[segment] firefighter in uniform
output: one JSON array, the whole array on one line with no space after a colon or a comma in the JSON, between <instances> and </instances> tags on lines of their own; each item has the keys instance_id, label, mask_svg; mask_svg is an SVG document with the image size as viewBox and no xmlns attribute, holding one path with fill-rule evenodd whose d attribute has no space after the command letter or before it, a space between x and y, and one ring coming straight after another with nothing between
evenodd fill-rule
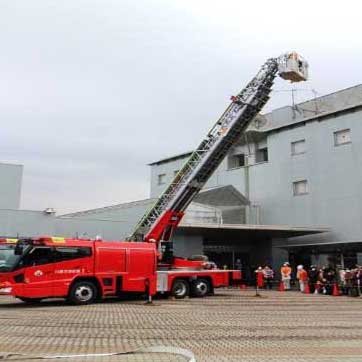
<instances>
[{"instance_id":1,"label":"firefighter in uniform","mask_svg":"<svg viewBox=\"0 0 362 362\"><path fill-rule=\"evenodd\" d=\"M286 290L290 290L290 286L291 274L292 270L290 266L289 262L285 262L281 268L281 275L282 281L284 285L284 289Z\"/></svg>"}]
</instances>

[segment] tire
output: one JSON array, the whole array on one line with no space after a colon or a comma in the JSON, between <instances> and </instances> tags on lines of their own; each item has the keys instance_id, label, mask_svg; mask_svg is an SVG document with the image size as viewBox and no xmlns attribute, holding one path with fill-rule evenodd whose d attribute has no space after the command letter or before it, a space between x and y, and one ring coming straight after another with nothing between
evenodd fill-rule
<instances>
[{"instance_id":1,"label":"tire","mask_svg":"<svg viewBox=\"0 0 362 362\"><path fill-rule=\"evenodd\" d=\"M192 285L192 295L196 297L204 297L210 293L211 291L211 289L209 281L205 279L198 279L194 281Z\"/></svg>"},{"instance_id":2,"label":"tire","mask_svg":"<svg viewBox=\"0 0 362 362\"><path fill-rule=\"evenodd\" d=\"M68 299L71 303L79 305L83 305L90 304L96 301L98 293L97 287L96 286L93 282L89 281L78 281L80 282L75 282L71 288Z\"/></svg>"},{"instance_id":3,"label":"tire","mask_svg":"<svg viewBox=\"0 0 362 362\"><path fill-rule=\"evenodd\" d=\"M33 298L19 297L15 297L18 299L28 304L37 304L41 302L42 300L42 298Z\"/></svg>"},{"instance_id":4,"label":"tire","mask_svg":"<svg viewBox=\"0 0 362 362\"><path fill-rule=\"evenodd\" d=\"M189 284L186 280L180 279L176 279L173 283L171 291L171 295L177 299L182 299L189 295Z\"/></svg>"}]
</instances>

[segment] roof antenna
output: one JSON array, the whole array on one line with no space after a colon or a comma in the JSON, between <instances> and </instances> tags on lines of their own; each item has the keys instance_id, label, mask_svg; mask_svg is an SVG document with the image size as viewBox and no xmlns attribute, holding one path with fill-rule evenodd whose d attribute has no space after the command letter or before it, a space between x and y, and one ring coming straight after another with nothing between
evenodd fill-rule
<instances>
[{"instance_id":1,"label":"roof antenna","mask_svg":"<svg viewBox=\"0 0 362 362\"><path fill-rule=\"evenodd\" d=\"M317 114L321 112L319 112L318 99L317 101L318 96L317 91L315 89L311 89L312 92L314 96L314 97L315 113Z\"/></svg>"},{"instance_id":2,"label":"roof antenna","mask_svg":"<svg viewBox=\"0 0 362 362\"><path fill-rule=\"evenodd\" d=\"M301 90L299 89L293 88L291 89L292 105L293 115L293 119L295 119L297 115L296 114L297 111L300 115L303 115L303 111L299 108L295 101L295 92L297 92Z\"/></svg>"}]
</instances>

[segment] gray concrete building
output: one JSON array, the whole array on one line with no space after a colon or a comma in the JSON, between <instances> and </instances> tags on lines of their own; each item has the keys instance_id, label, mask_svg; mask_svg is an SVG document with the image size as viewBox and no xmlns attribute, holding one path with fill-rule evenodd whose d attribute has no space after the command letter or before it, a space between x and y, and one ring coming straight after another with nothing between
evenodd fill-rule
<instances>
[{"instance_id":1,"label":"gray concrete building","mask_svg":"<svg viewBox=\"0 0 362 362\"><path fill-rule=\"evenodd\" d=\"M287 257L293 262L306 264L315 263L322 265L328 262L349 266L362 262L362 84L338 92L295 105L277 109L258 118L249 128L247 133L230 152L205 187L209 192L230 185L244 198L244 212L236 210L227 223L242 223L248 231L236 234L232 241L226 242L215 236L209 237L203 235L203 249L215 258L232 263L232 256L241 258L247 264L253 264L269 262L277 266ZM188 153L151 163L151 196L156 198L190 154ZM302 235L298 237L293 233L293 225L297 227ZM223 209L223 200L220 200L219 208ZM282 224L291 230L283 230ZM219 258L216 254L219 249Z\"/></svg>"},{"instance_id":2,"label":"gray concrete building","mask_svg":"<svg viewBox=\"0 0 362 362\"><path fill-rule=\"evenodd\" d=\"M20 206L21 189L22 181L23 166L14 164L6 163L0 163L0 209L18 209Z\"/></svg>"},{"instance_id":3,"label":"gray concrete building","mask_svg":"<svg viewBox=\"0 0 362 362\"><path fill-rule=\"evenodd\" d=\"M328 263L351 266L362 261L362 84L341 91L298 104L281 108L258 117L249 128L247 132L232 149L201 192L187 210L185 217L176 234L174 246L176 254L185 257L195 254L206 254L220 265L234 266L236 259L241 259L246 269L250 270L259 264L271 263L275 268L288 258L292 263L315 264L322 265ZM18 210L21 185L21 165L14 169L0 165L1 191L5 196L0 208L0 236L33 236L43 234L63 236L85 236L94 237L101 234L104 239L121 239L130 234L137 221L159 196L191 153L187 152L150 163L151 179L150 199L57 216L51 210L37 211ZM5 181L14 178L19 181L12 183Z\"/></svg>"}]
</instances>

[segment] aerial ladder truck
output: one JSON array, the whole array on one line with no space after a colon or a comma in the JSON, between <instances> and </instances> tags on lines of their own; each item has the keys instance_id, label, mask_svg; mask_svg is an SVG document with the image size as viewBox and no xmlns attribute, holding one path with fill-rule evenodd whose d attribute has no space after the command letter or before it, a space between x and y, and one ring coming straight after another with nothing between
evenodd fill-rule
<instances>
[{"instance_id":1,"label":"aerial ladder truck","mask_svg":"<svg viewBox=\"0 0 362 362\"><path fill-rule=\"evenodd\" d=\"M201 297L212 293L214 288L230 284L230 279L240 277L237 271L220 270L213 267L211 263L175 257L172 252L172 238L189 205L220 164L230 149L240 138L268 100L277 74L282 78L294 82L305 81L308 77L308 63L297 53L291 52L267 60L256 75L239 94L232 96L230 104L155 203L144 215L126 241L83 240L54 237L23 238L18 240L10 239L0 239L0 294L12 295L26 302L32 302L51 297L63 297L77 304L88 304L101 297L118 295L129 292L146 292L151 296L157 292L171 294L177 298L183 298L189 295Z\"/></svg>"}]
</instances>

